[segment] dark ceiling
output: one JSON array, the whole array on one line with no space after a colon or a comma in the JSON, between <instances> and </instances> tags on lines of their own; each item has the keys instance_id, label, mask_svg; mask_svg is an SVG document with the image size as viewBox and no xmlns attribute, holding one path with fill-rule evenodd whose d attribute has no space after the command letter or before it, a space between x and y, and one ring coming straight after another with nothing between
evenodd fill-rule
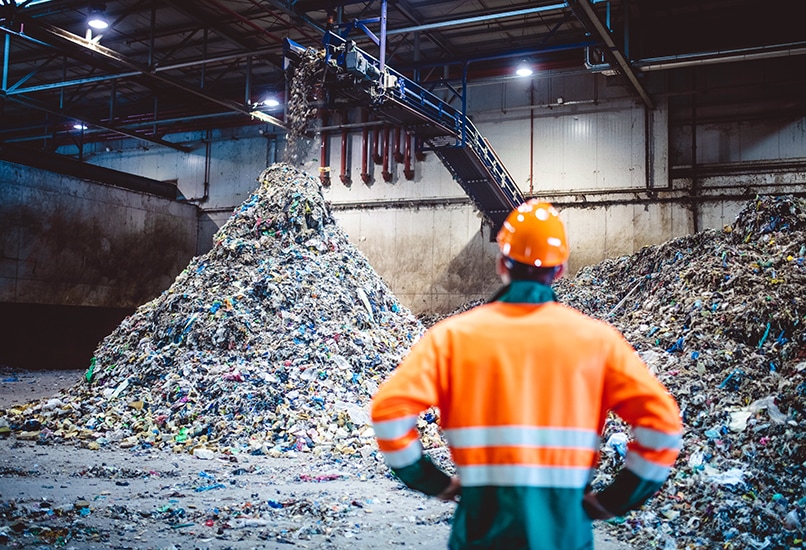
<instances>
[{"instance_id":1,"label":"dark ceiling","mask_svg":"<svg viewBox=\"0 0 806 550\"><path fill-rule=\"evenodd\" d=\"M614 67L639 99L651 105L639 68L642 63L681 62L732 56L788 56L806 53L802 0L756 2L749 0L626 0L599 1L443 0L349 1L285 0L109 0L102 5L112 25L101 33L87 34L87 18L92 3L85 0L0 0L0 23L3 66L0 105L0 142L14 142L49 150L75 139L74 123L86 125L82 139L97 140L131 137L176 148L165 136L177 132L260 123L249 116L253 102L261 101L267 93L284 94L283 41L286 37L306 47L319 47L326 28L346 33L364 50L378 57L380 50L361 25L380 38L382 14L386 13L385 57L388 65L422 83L459 78L467 66L468 81L510 73L515 64L527 58L540 69L586 68L586 60ZM274 115L283 120L281 106Z\"/></svg>"}]
</instances>

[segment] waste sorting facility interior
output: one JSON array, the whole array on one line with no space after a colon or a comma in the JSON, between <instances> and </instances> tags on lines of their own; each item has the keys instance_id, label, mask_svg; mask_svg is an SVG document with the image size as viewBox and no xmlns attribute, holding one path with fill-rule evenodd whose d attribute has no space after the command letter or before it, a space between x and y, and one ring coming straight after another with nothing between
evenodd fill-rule
<instances>
[{"instance_id":1,"label":"waste sorting facility interior","mask_svg":"<svg viewBox=\"0 0 806 550\"><path fill-rule=\"evenodd\" d=\"M502 1L484 2L403 0L395 2L180 0L164 3L112 0L103 5L112 25L104 31L86 30L87 1L31 1L0 5L2 68L0 139L0 364L22 368L84 368L97 341L136 307L163 292L193 257L211 249L214 234L252 193L264 168L287 158L290 90L283 38L318 50L328 29L336 31L466 115L498 155L524 197L554 201L567 224L572 253L570 271L678 237L730 224L746 201L757 195L805 194L806 175L806 40L800 24L800 2L790 0L764 4L742 0L720 2L631 0L550 2ZM447 312L496 288L494 229L433 151L420 147L425 129L390 125L372 101L339 100L339 90L311 89L314 116L305 152L293 163L321 179L323 193L341 227L399 299L415 313ZM513 72L524 63L535 71L523 78ZM83 337L70 337L76 325L84 327ZM270 94L280 102L275 108L264 102Z\"/></svg>"}]
</instances>

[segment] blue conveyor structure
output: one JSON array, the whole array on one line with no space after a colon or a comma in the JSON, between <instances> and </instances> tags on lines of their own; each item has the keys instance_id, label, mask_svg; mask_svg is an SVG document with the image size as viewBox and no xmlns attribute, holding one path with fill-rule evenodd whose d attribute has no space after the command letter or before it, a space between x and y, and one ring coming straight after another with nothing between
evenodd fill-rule
<instances>
[{"instance_id":1,"label":"blue conveyor structure","mask_svg":"<svg viewBox=\"0 0 806 550\"><path fill-rule=\"evenodd\" d=\"M323 40L325 48L324 56L319 56L325 68L325 82L328 93L353 102L358 105L368 105L379 119L414 132L422 142L425 149L433 151L497 231L510 211L523 202L524 198L507 170L489 143L479 132L463 111L454 107L431 92L356 47L354 43L328 31ZM286 38L286 57L293 63L300 60L306 49Z\"/></svg>"}]
</instances>

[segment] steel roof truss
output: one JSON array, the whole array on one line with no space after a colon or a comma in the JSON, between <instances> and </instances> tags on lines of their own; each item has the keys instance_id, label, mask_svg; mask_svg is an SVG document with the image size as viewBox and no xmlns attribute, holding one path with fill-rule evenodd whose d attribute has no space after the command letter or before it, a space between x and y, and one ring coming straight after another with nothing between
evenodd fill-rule
<instances>
[{"instance_id":1,"label":"steel roof truss","mask_svg":"<svg viewBox=\"0 0 806 550\"><path fill-rule=\"evenodd\" d=\"M615 61L624 76L649 109L654 109L654 103L638 79L636 74L625 55L615 43L610 33L599 19L590 0L569 0L569 4L574 10L577 16L583 24L591 33L596 35L607 46L604 51L605 56Z\"/></svg>"},{"instance_id":2,"label":"steel roof truss","mask_svg":"<svg viewBox=\"0 0 806 550\"><path fill-rule=\"evenodd\" d=\"M30 25L43 31L61 42L79 46L90 52L101 56L105 59L111 60L126 67L137 71L147 78L179 89L190 94L223 106L231 110L251 116L250 110L246 107L233 101L215 97L199 89L192 87L168 77L163 76L132 60L99 44L90 41L61 29L45 24L39 25L32 21ZM272 124L285 128L284 122L270 116Z\"/></svg>"}]
</instances>

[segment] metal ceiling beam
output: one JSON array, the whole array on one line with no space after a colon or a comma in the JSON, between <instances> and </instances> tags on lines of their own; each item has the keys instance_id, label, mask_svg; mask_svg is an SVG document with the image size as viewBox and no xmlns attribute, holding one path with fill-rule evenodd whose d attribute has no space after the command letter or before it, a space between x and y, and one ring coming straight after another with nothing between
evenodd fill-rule
<instances>
[{"instance_id":1,"label":"metal ceiling beam","mask_svg":"<svg viewBox=\"0 0 806 550\"><path fill-rule=\"evenodd\" d=\"M246 64L246 74L244 82L244 104L249 105L252 92L251 82L252 76L252 52L258 51L253 40L246 40L243 32L233 32L223 25L228 17L248 26L258 32L258 38L266 36L272 41L281 44L283 40L248 18L213 0L206 0L214 8L220 10L216 13L209 13L201 9L202 3L192 0L171 0L169 4L190 18L200 22L205 27L205 53L207 32L210 30L245 51L250 52ZM282 70L284 63L282 56L273 51L261 50L266 53L262 55L276 68ZM218 76L223 77L229 72L229 68L225 68ZM274 92L278 89L273 86ZM202 87L206 87L205 83Z\"/></svg>"},{"instance_id":2,"label":"metal ceiling beam","mask_svg":"<svg viewBox=\"0 0 806 550\"><path fill-rule=\"evenodd\" d=\"M215 97L203 91L159 74L150 68L139 63L133 61L118 53L95 42L86 39L54 26L30 20L25 24L28 32L40 30L61 42L71 45L76 45L85 50L101 56L105 59L109 60L134 70L151 79L165 84L224 107L230 110L238 112L248 116L253 116L250 109L234 101ZM260 119L287 130L284 123L278 119L269 115L266 115Z\"/></svg>"},{"instance_id":3,"label":"metal ceiling beam","mask_svg":"<svg viewBox=\"0 0 806 550\"><path fill-rule=\"evenodd\" d=\"M215 7L256 31L261 34L269 38L279 44L283 44L283 37L277 35L269 31L258 24L252 21L226 6L215 0L205 0Z\"/></svg>"},{"instance_id":4,"label":"metal ceiling beam","mask_svg":"<svg viewBox=\"0 0 806 550\"><path fill-rule=\"evenodd\" d=\"M450 56L454 56L456 53L455 49L445 42L445 40L441 34L437 33L430 33L426 36L429 41ZM409 7L404 4L399 2L395 7L401 14L414 23L419 23L422 19L419 14L415 14L410 11ZM419 45L420 35L415 32L415 48L418 50L416 54L419 54ZM406 38L405 35L399 44L402 44ZM391 31L387 30L387 35L389 35Z\"/></svg>"},{"instance_id":5,"label":"metal ceiling beam","mask_svg":"<svg viewBox=\"0 0 806 550\"><path fill-rule=\"evenodd\" d=\"M270 10L265 5L265 0L248 0L252 5L264 11L268 15L269 15L275 19L282 25L288 27L292 27L302 35L311 40L318 42L322 38L315 37L306 29L296 24L292 21L283 19L277 14L277 10ZM285 8L279 8L284 13L291 15ZM272 4L277 5L273 1ZM315 30L319 30L317 26Z\"/></svg>"},{"instance_id":6,"label":"metal ceiling beam","mask_svg":"<svg viewBox=\"0 0 806 550\"><path fill-rule=\"evenodd\" d=\"M546 11L551 11L563 9L569 6L564 1L563 3L498 13L460 19L449 20L435 23L425 24L409 27L388 30L387 33L389 35L421 31L489 21L538 13Z\"/></svg>"},{"instance_id":7,"label":"metal ceiling beam","mask_svg":"<svg viewBox=\"0 0 806 550\"><path fill-rule=\"evenodd\" d=\"M194 0L170 0L166 2L179 12L209 28L213 32L225 40L238 47L243 48L248 48L251 46L244 42L242 35L233 32L224 25L224 21L220 18L211 19L207 12L201 10L198 2Z\"/></svg>"},{"instance_id":8,"label":"metal ceiling beam","mask_svg":"<svg viewBox=\"0 0 806 550\"><path fill-rule=\"evenodd\" d=\"M91 53L84 49L72 47L68 50L55 46L51 43L46 41L42 36L38 37L33 36L31 32L28 32L35 23L33 23L34 19L26 18L18 16L16 20L11 22L20 28L19 32L0 23L0 32L45 48L54 52L56 54L50 57L51 59L69 57L78 62L94 68L111 70L112 66L106 67L100 67L96 60L92 58ZM11 63L39 64L41 61L41 57L35 57L32 59L16 59ZM37 70L42 69L41 65ZM22 31L24 26L25 32Z\"/></svg>"},{"instance_id":9,"label":"metal ceiling beam","mask_svg":"<svg viewBox=\"0 0 806 550\"><path fill-rule=\"evenodd\" d=\"M609 31L599 19L590 0L569 0L568 3L585 27L593 34L597 35L606 46L605 55L615 63L648 108L654 110L654 103L640 81L625 55L615 43Z\"/></svg>"},{"instance_id":10,"label":"metal ceiling beam","mask_svg":"<svg viewBox=\"0 0 806 550\"><path fill-rule=\"evenodd\" d=\"M192 151L190 148L164 140L133 132L128 131L122 128L106 124L100 121L89 119L83 116L78 116L62 110L53 109L39 102L25 98L13 96L7 96L7 99L37 110L49 113L53 115L70 119L91 125L132 138L145 141L177 150L183 152L188 153Z\"/></svg>"},{"instance_id":11,"label":"metal ceiling beam","mask_svg":"<svg viewBox=\"0 0 806 550\"><path fill-rule=\"evenodd\" d=\"M281 11L293 19L299 19L312 29L313 29L323 36L328 30L324 28L318 23L306 15L304 12L293 9L289 5L291 2L280 0L263 0L263 2L268 4ZM306 33L301 31L302 36L311 37ZM316 39L315 42L319 43L321 39ZM298 28L296 24L294 28Z\"/></svg>"},{"instance_id":12,"label":"metal ceiling beam","mask_svg":"<svg viewBox=\"0 0 806 550\"><path fill-rule=\"evenodd\" d=\"M642 59L636 62L635 66L641 71L654 71L713 64L736 62L746 62L763 59L768 59L806 55L806 42L796 42L798 43L779 44L741 49L694 53Z\"/></svg>"},{"instance_id":13,"label":"metal ceiling beam","mask_svg":"<svg viewBox=\"0 0 806 550\"><path fill-rule=\"evenodd\" d=\"M140 75L142 71L130 71L114 74L82 78L66 81L43 84L24 88L18 88L19 82L7 90L8 95L13 95L53 89L83 85L89 83L126 78ZM226 61L251 56L259 56L269 53L274 53L275 49L270 50L257 50L253 52L241 52L192 61L179 62L169 65L161 65L155 66L152 70L155 72L161 72L211 63Z\"/></svg>"},{"instance_id":14,"label":"metal ceiling beam","mask_svg":"<svg viewBox=\"0 0 806 550\"><path fill-rule=\"evenodd\" d=\"M12 93L14 90L39 73L45 67L52 61L58 57L54 55L45 61L39 66L35 68L26 75L22 77L13 85L9 87L7 86L7 82L4 81L3 89L8 93ZM6 40L8 41L10 37L6 34ZM6 67L9 61L6 58Z\"/></svg>"},{"instance_id":15,"label":"metal ceiling beam","mask_svg":"<svg viewBox=\"0 0 806 550\"><path fill-rule=\"evenodd\" d=\"M184 123L201 120L222 119L233 116L240 116L240 113L236 113L231 111L222 111L224 112L211 113L203 115L198 115L183 117L164 119L158 121L160 125L179 123ZM4 131L0 129L0 141L7 143L11 143L32 141L43 140L51 138L52 134L47 134L29 135L24 137L2 138ZM154 121L141 121L143 122L126 123L116 127L132 130L138 128L144 128L153 126ZM87 136L99 133L101 129L88 128L84 132L84 136ZM195 143L199 140L194 139L190 139L180 143L173 143L176 145L182 145L182 143Z\"/></svg>"}]
</instances>

